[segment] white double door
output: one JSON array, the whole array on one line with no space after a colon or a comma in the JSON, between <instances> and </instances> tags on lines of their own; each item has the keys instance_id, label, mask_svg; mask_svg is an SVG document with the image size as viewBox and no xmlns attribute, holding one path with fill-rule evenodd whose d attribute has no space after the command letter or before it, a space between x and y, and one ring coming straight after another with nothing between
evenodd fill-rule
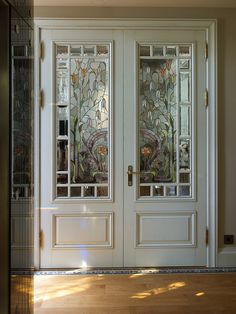
<instances>
[{"instance_id":1,"label":"white double door","mask_svg":"<svg viewBox=\"0 0 236 314\"><path fill-rule=\"evenodd\" d=\"M41 62L41 85L44 95L44 104L41 110L41 192L40 226L42 235L40 264L42 268L149 266L206 265L206 246L205 241L206 219L206 111L204 103L206 68L204 56L206 34L202 31L178 30L65 30L55 30L42 30L41 36L45 49L44 58Z\"/></svg>"}]
</instances>

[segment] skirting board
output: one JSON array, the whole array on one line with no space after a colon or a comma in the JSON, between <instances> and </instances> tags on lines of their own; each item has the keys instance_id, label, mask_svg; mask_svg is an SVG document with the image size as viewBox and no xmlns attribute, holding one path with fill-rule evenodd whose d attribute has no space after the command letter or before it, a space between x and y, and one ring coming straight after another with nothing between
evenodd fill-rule
<instances>
[{"instance_id":1,"label":"skirting board","mask_svg":"<svg viewBox=\"0 0 236 314\"><path fill-rule=\"evenodd\" d=\"M218 266L221 267L235 267L236 265L236 247L232 247L230 248L223 248L219 250L218 257Z\"/></svg>"}]
</instances>

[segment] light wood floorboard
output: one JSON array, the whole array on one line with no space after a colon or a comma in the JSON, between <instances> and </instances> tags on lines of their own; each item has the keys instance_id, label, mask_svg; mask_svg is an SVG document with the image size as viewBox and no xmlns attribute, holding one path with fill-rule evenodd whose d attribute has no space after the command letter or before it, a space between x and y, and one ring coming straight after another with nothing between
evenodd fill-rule
<instances>
[{"instance_id":1,"label":"light wood floorboard","mask_svg":"<svg viewBox=\"0 0 236 314\"><path fill-rule=\"evenodd\" d=\"M51 275L35 276L34 289L34 300L35 314L106 314L110 313L115 314L157 313L204 314L215 313L236 314L236 273L225 273L223 274L175 274L153 275L95 275L83 276L79 275L71 276L57 276Z\"/></svg>"}]
</instances>

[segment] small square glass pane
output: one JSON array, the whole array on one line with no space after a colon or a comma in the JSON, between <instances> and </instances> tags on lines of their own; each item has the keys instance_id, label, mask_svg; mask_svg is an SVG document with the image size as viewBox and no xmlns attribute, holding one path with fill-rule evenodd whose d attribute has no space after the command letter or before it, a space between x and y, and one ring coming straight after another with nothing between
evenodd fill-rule
<instances>
[{"instance_id":1,"label":"small square glass pane","mask_svg":"<svg viewBox=\"0 0 236 314\"><path fill-rule=\"evenodd\" d=\"M166 186L166 196L176 196L177 194L177 187L175 186Z\"/></svg>"},{"instance_id":2,"label":"small square glass pane","mask_svg":"<svg viewBox=\"0 0 236 314\"><path fill-rule=\"evenodd\" d=\"M180 173L179 175L179 179L180 183L190 183L190 173Z\"/></svg>"},{"instance_id":3,"label":"small square glass pane","mask_svg":"<svg viewBox=\"0 0 236 314\"><path fill-rule=\"evenodd\" d=\"M84 48L84 56L93 56L94 54L94 48L96 47L89 45L85 45Z\"/></svg>"},{"instance_id":4,"label":"small square glass pane","mask_svg":"<svg viewBox=\"0 0 236 314\"><path fill-rule=\"evenodd\" d=\"M82 49L81 45L72 45L70 51L71 55L74 56L81 56L82 54Z\"/></svg>"},{"instance_id":5,"label":"small square glass pane","mask_svg":"<svg viewBox=\"0 0 236 314\"><path fill-rule=\"evenodd\" d=\"M56 48L56 53L57 57L64 57L68 55L68 46L63 46L57 45Z\"/></svg>"},{"instance_id":6,"label":"small square glass pane","mask_svg":"<svg viewBox=\"0 0 236 314\"><path fill-rule=\"evenodd\" d=\"M81 197L81 187L71 187L71 197Z\"/></svg>"},{"instance_id":7,"label":"small square glass pane","mask_svg":"<svg viewBox=\"0 0 236 314\"><path fill-rule=\"evenodd\" d=\"M153 56L164 56L163 46L153 46Z\"/></svg>"},{"instance_id":8,"label":"small square glass pane","mask_svg":"<svg viewBox=\"0 0 236 314\"><path fill-rule=\"evenodd\" d=\"M68 175L66 174L57 174L57 184L67 184L68 182Z\"/></svg>"},{"instance_id":9,"label":"small square glass pane","mask_svg":"<svg viewBox=\"0 0 236 314\"><path fill-rule=\"evenodd\" d=\"M153 196L164 196L164 187L162 186L153 186Z\"/></svg>"},{"instance_id":10,"label":"small square glass pane","mask_svg":"<svg viewBox=\"0 0 236 314\"><path fill-rule=\"evenodd\" d=\"M188 59L180 59L179 61L179 65L180 69L188 69L189 71L190 67L190 60Z\"/></svg>"},{"instance_id":11,"label":"small square glass pane","mask_svg":"<svg viewBox=\"0 0 236 314\"><path fill-rule=\"evenodd\" d=\"M94 194L95 188L90 186L85 186L84 189L84 197L94 197Z\"/></svg>"},{"instance_id":12,"label":"small square glass pane","mask_svg":"<svg viewBox=\"0 0 236 314\"><path fill-rule=\"evenodd\" d=\"M150 46L142 46L144 45L140 46L140 56L150 56Z\"/></svg>"},{"instance_id":13,"label":"small square glass pane","mask_svg":"<svg viewBox=\"0 0 236 314\"><path fill-rule=\"evenodd\" d=\"M179 195L182 196L190 196L190 186L179 186Z\"/></svg>"},{"instance_id":14,"label":"small square glass pane","mask_svg":"<svg viewBox=\"0 0 236 314\"><path fill-rule=\"evenodd\" d=\"M67 71L68 67L68 60L66 59L57 59L56 66L57 64L57 70L62 70L66 69Z\"/></svg>"},{"instance_id":15,"label":"small square glass pane","mask_svg":"<svg viewBox=\"0 0 236 314\"><path fill-rule=\"evenodd\" d=\"M66 187L57 187L57 197L67 197L68 195L68 188Z\"/></svg>"},{"instance_id":16,"label":"small square glass pane","mask_svg":"<svg viewBox=\"0 0 236 314\"><path fill-rule=\"evenodd\" d=\"M179 46L179 56L190 56L191 54L191 46L185 45L181 46Z\"/></svg>"},{"instance_id":17,"label":"small square glass pane","mask_svg":"<svg viewBox=\"0 0 236 314\"><path fill-rule=\"evenodd\" d=\"M177 54L176 50L176 46L166 46L166 55L169 56L176 56Z\"/></svg>"},{"instance_id":18,"label":"small square glass pane","mask_svg":"<svg viewBox=\"0 0 236 314\"><path fill-rule=\"evenodd\" d=\"M97 55L101 56L105 56L108 55L109 51L109 50L108 46L102 45L97 45Z\"/></svg>"},{"instance_id":19,"label":"small square glass pane","mask_svg":"<svg viewBox=\"0 0 236 314\"><path fill-rule=\"evenodd\" d=\"M150 186L140 186L140 196L150 196Z\"/></svg>"},{"instance_id":20,"label":"small square glass pane","mask_svg":"<svg viewBox=\"0 0 236 314\"><path fill-rule=\"evenodd\" d=\"M108 187L106 186L101 186L97 187L97 196L100 197L107 197L108 195Z\"/></svg>"},{"instance_id":21,"label":"small square glass pane","mask_svg":"<svg viewBox=\"0 0 236 314\"><path fill-rule=\"evenodd\" d=\"M188 72L180 72L180 102L185 103L189 103L191 100L191 84L190 73Z\"/></svg>"}]
</instances>

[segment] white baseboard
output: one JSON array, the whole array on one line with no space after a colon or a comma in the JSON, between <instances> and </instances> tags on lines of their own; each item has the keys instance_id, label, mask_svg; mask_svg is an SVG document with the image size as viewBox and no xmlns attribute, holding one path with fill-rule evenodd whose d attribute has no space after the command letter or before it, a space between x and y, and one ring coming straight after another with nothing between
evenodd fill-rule
<instances>
[{"instance_id":1,"label":"white baseboard","mask_svg":"<svg viewBox=\"0 0 236 314\"><path fill-rule=\"evenodd\" d=\"M218 256L218 266L221 267L235 267L236 265L236 247L229 247L225 248L219 249Z\"/></svg>"}]
</instances>

